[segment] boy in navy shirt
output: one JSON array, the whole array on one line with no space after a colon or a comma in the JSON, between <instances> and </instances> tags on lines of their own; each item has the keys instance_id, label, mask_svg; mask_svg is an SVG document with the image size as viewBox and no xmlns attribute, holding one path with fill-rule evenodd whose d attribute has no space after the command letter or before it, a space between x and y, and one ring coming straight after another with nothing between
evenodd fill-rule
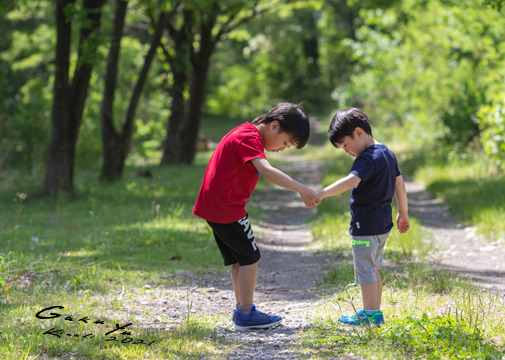
<instances>
[{"instance_id":1,"label":"boy in navy shirt","mask_svg":"<svg viewBox=\"0 0 505 360\"><path fill-rule=\"evenodd\" d=\"M357 108L349 108L337 112L331 121L328 132L328 138L335 147L344 149L348 154L355 158L354 163L349 175L337 181L318 192L319 199L339 194L351 189L350 209L351 213L350 231L354 262L355 276L355 282L360 285L363 299L363 308L352 314L341 317L338 321L343 324L357 326L368 324L379 325L384 322L383 314L380 310L382 291L382 280L378 271L378 266L382 265L382 254L385 243L393 226L391 204L393 195L395 195L398 209L398 215L396 219L398 231L404 234L409 228L408 207L406 189L394 153L384 145L373 139L371 126L365 113Z\"/></svg>"}]
</instances>

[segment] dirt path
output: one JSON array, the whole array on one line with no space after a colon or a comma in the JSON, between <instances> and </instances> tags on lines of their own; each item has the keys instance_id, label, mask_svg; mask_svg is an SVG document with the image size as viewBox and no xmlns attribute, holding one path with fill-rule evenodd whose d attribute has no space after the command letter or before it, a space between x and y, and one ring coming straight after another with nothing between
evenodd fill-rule
<instances>
[{"instance_id":1,"label":"dirt path","mask_svg":"<svg viewBox=\"0 0 505 360\"><path fill-rule=\"evenodd\" d=\"M505 249L497 243L490 243L475 233L475 228L460 226L455 218L448 214L446 204L427 193L423 185L410 181L406 181L409 203L409 214L418 219L425 228L434 234L436 250L429 262L440 269L447 270L465 276L470 276L474 283L480 285L485 289L505 295Z\"/></svg>"},{"instance_id":2,"label":"dirt path","mask_svg":"<svg viewBox=\"0 0 505 360\"><path fill-rule=\"evenodd\" d=\"M315 209L307 209L298 195L283 189L269 189L255 192L251 200L261 207L264 211L259 224L254 229L263 256L260 262L257 289L255 295L255 301L261 311L279 314L284 318L282 324L274 330L247 332L230 331L229 335L242 345L227 359L297 359L293 346L297 339L297 333L309 324L309 311L319 299L318 293L315 289L316 283L321 280L321 258L309 252L305 248L313 238L305 224L308 217L314 214ZM303 183L313 188L320 187L321 165L303 160L295 155L286 156L291 165L281 167L281 169Z\"/></svg>"}]
</instances>

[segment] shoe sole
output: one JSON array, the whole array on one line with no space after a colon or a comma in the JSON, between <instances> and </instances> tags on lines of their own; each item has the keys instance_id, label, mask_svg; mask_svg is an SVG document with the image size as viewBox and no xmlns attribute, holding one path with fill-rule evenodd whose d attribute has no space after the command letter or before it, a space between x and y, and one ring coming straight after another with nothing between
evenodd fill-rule
<instances>
[{"instance_id":1,"label":"shoe sole","mask_svg":"<svg viewBox=\"0 0 505 360\"><path fill-rule=\"evenodd\" d=\"M374 324L376 323L368 323L354 324L342 322L338 321L339 324L348 326L357 327L365 327L369 326L374 327L379 327L385 323Z\"/></svg>"},{"instance_id":2,"label":"shoe sole","mask_svg":"<svg viewBox=\"0 0 505 360\"><path fill-rule=\"evenodd\" d=\"M240 330L259 329L264 329L273 328L280 324L282 321L282 319L281 319L276 322L268 324L259 325L247 326L241 326L234 324L236 330Z\"/></svg>"}]
</instances>

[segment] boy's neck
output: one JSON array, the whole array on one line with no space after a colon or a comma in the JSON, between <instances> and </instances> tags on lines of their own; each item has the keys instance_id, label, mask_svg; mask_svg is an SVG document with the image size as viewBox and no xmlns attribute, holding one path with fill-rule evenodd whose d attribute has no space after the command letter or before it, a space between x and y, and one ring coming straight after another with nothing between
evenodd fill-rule
<instances>
[{"instance_id":1,"label":"boy's neck","mask_svg":"<svg viewBox=\"0 0 505 360\"><path fill-rule=\"evenodd\" d=\"M261 137L264 139L266 129L266 125L262 123L261 124L255 125L254 125L258 131Z\"/></svg>"},{"instance_id":2,"label":"boy's neck","mask_svg":"<svg viewBox=\"0 0 505 360\"><path fill-rule=\"evenodd\" d=\"M371 147L369 146L380 144L379 142L375 140L372 136L367 134L367 139L366 137L365 144L366 148Z\"/></svg>"}]
</instances>

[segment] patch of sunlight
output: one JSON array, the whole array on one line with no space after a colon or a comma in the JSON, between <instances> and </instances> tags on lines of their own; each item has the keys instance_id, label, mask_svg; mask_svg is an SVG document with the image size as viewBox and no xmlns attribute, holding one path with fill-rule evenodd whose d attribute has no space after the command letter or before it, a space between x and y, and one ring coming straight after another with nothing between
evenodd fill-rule
<instances>
[{"instance_id":1,"label":"patch of sunlight","mask_svg":"<svg viewBox=\"0 0 505 360\"><path fill-rule=\"evenodd\" d=\"M139 222L135 223L119 225L114 229L120 231L143 230L147 231L154 230L166 230L187 231L191 231L199 232L207 228L201 225L205 223L193 220L183 220L179 218L175 218L169 215L169 216L162 218L155 218L149 221L144 222L140 223Z\"/></svg>"},{"instance_id":2,"label":"patch of sunlight","mask_svg":"<svg viewBox=\"0 0 505 360\"><path fill-rule=\"evenodd\" d=\"M60 253L60 256L83 257L81 258L88 257L97 257L102 254L100 254L99 250L98 250L79 249L81 250L76 251L64 252Z\"/></svg>"}]
</instances>

